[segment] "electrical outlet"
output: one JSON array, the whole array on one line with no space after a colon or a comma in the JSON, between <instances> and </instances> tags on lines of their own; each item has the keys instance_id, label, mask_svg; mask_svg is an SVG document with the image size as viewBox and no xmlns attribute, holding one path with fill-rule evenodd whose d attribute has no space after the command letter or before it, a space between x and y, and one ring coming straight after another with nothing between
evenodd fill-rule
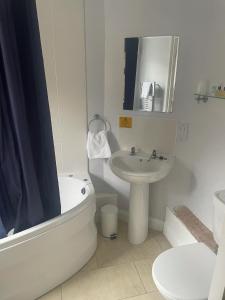
<instances>
[{"instance_id":1,"label":"electrical outlet","mask_svg":"<svg viewBox=\"0 0 225 300\"><path fill-rule=\"evenodd\" d=\"M186 142L188 140L189 136L189 123L186 123L178 122L177 129L177 141L180 142Z\"/></svg>"}]
</instances>

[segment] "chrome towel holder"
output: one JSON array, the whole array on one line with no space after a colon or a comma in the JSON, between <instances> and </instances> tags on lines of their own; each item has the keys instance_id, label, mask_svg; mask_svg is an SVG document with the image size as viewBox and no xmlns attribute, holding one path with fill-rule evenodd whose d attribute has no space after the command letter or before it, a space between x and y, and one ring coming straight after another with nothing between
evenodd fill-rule
<instances>
[{"instance_id":1,"label":"chrome towel holder","mask_svg":"<svg viewBox=\"0 0 225 300\"><path fill-rule=\"evenodd\" d=\"M110 124L102 118L99 114L95 114L93 118L93 119L90 120L88 124L88 128L90 131L90 128L91 124L95 122L96 121L101 121L104 125L104 130L107 130L107 125L108 123L110 129Z\"/></svg>"}]
</instances>

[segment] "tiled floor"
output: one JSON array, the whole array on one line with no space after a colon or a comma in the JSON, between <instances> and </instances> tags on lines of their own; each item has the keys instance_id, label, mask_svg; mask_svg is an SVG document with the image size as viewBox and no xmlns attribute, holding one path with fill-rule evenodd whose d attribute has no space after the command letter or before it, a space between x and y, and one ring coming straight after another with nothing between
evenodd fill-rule
<instances>
[{"instance_id":1,"label":"tiled floor","mask_svg":"<svg viewBox=\"0 0 225 300\"><path fill-rule=\"evenodd\" d=\"M64 283L59 287L42 297L38 300L118 300L122 299L131 300L160 300L164 299L158 293L151 276L151 267L154 260L159 254L171 246L162 234L155 231L150 231L148 238L143 244L136 246L132 246L127 240L127 224L120 222L119 231L119 239L111 241L98 236L98 248L95 255L83 269L69 280Z\"/></svg>"}]
</instances>

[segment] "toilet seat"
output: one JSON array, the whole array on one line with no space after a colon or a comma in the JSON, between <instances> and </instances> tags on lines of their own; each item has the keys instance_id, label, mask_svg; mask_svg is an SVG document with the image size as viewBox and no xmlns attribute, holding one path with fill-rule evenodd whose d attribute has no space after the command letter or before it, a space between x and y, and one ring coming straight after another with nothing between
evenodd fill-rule
<instances>
[{"instance_id":1,"label":"toilet seat","mask_svg":"<svg viewBox=\"0 0 225 300\"><path fill-rule=\"evenodd\" d=\"M172 248L159 255L153 263L152 273L153 279L160 292L166 299L175 300L207 300L208 298L210 286L216 259L216 255L202 243L197 243L193 244Z\"/></svg>"}]
</instances>

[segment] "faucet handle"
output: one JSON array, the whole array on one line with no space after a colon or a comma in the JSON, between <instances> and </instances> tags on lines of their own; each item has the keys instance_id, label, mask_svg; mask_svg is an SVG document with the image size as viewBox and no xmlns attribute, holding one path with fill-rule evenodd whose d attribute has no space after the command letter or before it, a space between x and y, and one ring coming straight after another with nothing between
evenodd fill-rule
<instances>
[{"instance_id":1,"label":"faucet handle","mask_svg":"<svg viewBox=\"0 0 225 300\"><path fill-rule=\"evenodd\" d=\"M157 155L157 151L154 149L153 148L152 155L155 156Z\"/></svg>"},{"instance_id":2,"label":"faucet handle","mask_svg":"<svg viewBox=\"0 0 225 300\"><path fill-rule=\"evenodd\" d=\"M135 155L136 151L136 150L135 146L132 146L130 151L130 155Z\"/></svg>"},{"instance_id":3,"label":"faucet handle","mask_svg":"<svg viewBox=\"0 0 225 300\"><path fill-rule=\"evenodd\" d=\"M154 159L158 158L157 153L157 152L154 148L151 155L152 160L153 159Z\"/></svg>"}]
</instances>

